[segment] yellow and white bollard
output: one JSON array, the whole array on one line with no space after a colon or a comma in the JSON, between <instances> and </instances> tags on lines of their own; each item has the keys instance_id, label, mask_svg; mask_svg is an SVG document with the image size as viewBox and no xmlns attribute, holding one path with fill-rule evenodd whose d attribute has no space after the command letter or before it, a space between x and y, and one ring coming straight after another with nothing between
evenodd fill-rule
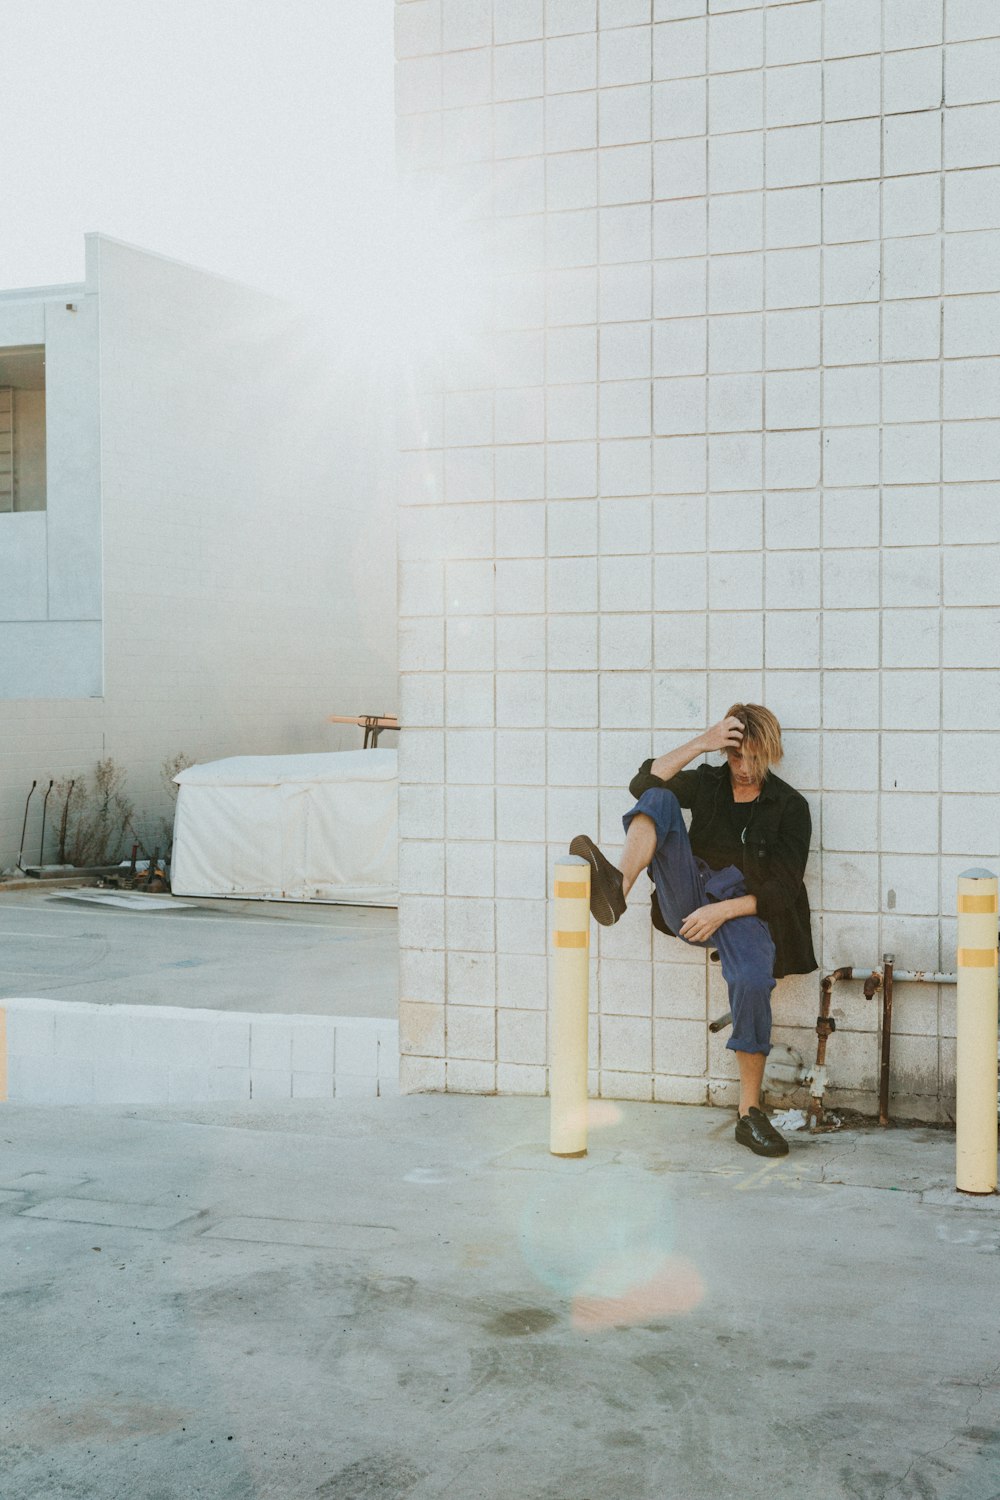
<instances>
[{"instance_id":1,"label":"yellow and white bollard","mask_svg":"<svg viewBox=\"0 0 1000 1500\"><path fill-rule=\"evenodd\" d=\"M587 1095L590 929L590 865L582 858L566 854L555 866L554 883L554 991L550 1017L549 1089L550 1093L550 1153L560 1156L585 1156L587 1151Z\"/></svg>"},{"instance_id":2,"label":"yellow and white bollard","mask_svg":"<svg viewBox=\"0 0 1000 1500\"><path fill-rule=\"evenodd\" d=\"M959 1191L978 1194L994 1193L997 1186L998 1119L997 1112L998 962L998 878L985 869L973 869L958 878L957 1029L956 1102L956 1186Z\"/></svg>"}]
</instances>

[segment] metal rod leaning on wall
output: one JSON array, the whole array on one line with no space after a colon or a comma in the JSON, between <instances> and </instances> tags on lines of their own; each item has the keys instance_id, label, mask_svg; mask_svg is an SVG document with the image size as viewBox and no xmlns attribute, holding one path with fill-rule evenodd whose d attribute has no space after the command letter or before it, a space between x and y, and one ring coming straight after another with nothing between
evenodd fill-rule
<instances>
[{"instance_id":1,"label":"metal rod leaning on wall","mask_svg":"<svg viewBox=\"0 0 1000 1500\"><path fill-rule=\"evenodd\" d=\"M958 878L957 1015L956 1100L956 1189L971 1194L992 1194L997 1188L997 1099L998 949L997 941L998 879L991 871L977 868L966 871Z\"/></svg>"},{"instance_id":2,"label":"metal rod leaning on wall","mask_svg":"<svg viewBox=\"0 0 1000 1500\"><path fill-rule=\"evenodd\" d=\"M554 985L550 1021L549 1091L550 1095L550 1152L556 1156L579 1157L587 1154L587 1092L590 926L590 866L586 860L567 854L556 863L554 873Z\"/></svg>"},{"instance_id":3,"label":"metal rod leaning on wall","mask_svg":"<svg viewBox=\"0 0 1000 1500\"><path fill-rule=\"evenodd\" d=\"M883 1127L889 1126L889 1104L890 1062L892 1027L893 981L894 954L884 954L883 959L882 981L881 983L882 993L879 1098L879 1124Z\"/></svg>"}]
</instances>

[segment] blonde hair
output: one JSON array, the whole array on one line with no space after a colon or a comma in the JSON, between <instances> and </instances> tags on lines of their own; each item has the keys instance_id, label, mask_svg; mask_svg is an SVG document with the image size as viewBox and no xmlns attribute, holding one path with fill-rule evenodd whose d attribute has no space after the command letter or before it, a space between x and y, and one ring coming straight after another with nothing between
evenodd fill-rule
<instances>
[{"instance_id":1,"label":"blonde hair","mask_svg":"<svg viewBox=\"0 0 1000 1500\"><path fill-rule=\"evenodd\" d=\"M778 764L784 758L780 723L772 712L762 705L737 703L728 708L726 717L735 717L745 726L742 750L750 773L758 784L762 784L770 766Z\"/></svg>"}]
</instances>

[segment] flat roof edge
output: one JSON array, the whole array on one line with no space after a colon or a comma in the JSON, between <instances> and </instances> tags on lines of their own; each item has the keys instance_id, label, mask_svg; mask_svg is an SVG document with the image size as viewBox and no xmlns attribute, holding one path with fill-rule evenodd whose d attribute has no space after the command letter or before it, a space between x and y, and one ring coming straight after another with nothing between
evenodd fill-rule
<instances>
[{"instance_id":1,"label":"flat roof edge","mask_svg":"<svg viewBox=\"0 0 1000 1500\"><path fill-rule=\"evenodd\" d=\"M88 289L85 282L58 284L44 286L8 289L0 289L0 300L5 302L21 300L50 300L67 295L84 295Z\"/></svg>"},{"instance_id":2,"label":"flat roof edge","mask_svg":"<svg viewBox=\"0 0 1000 1500\"><path fill-rule=\"evenodd\" d=\"M282 306L294 306L288 299L253 284L214 270L208 269L196 263L172 256L100 231L91 231L84 234L85 243L88 253L102 242L126 249L151 259L160 261L226 284ZM88 274L90 265L88 260Z\"/></svg>"}]
</instances>

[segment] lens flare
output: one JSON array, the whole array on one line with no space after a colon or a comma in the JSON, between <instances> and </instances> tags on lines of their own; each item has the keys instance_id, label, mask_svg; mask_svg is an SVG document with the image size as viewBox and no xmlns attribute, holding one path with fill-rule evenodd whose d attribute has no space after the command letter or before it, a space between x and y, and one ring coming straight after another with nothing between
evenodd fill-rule
<instances>
[{"instance_id":1,"label":"lens flare","mask_svg":"<svg viewBox=\"0 0 1000 1500\"><path fill-rule=\"evenodd\" d=\"M617 1296L594 1296L582 1291L573 1297L571 1313L572 1326L583 1331L642 1323L690 1312L703 1299L705 1288L699 1272L692 1262L683 1257L671 1255L666 1257L646 1280L626 1288Z\"/></svg>"},{"instance_id":2,"label":"lens flare","mask_svg":"<svg viewBox=\"0 0 1000 1500\"><path fill-rule=\"evenodd\" d=\"M675 1216L671 1198L660 1180L611 1162L582 1169L570 1163L553 1163L521 1209L520 1244L526 1264L540 1282L570 1302L572 1327L582 1330L600 1329L679 1315L690 1311L704 1298L704 1284L695 1264L674 1252Z\"/></svg>"}]
</instances>

